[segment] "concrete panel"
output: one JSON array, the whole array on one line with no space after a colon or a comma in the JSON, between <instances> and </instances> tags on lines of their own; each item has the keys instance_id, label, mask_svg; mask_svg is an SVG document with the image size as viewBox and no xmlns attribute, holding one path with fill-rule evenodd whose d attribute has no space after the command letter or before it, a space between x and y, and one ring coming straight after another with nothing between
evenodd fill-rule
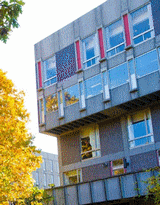
<instances>
[{"instance_id":1,"label":"concrete panel","mask_svg":"<svg viewBox=\"0 0 160 205\"><path fill-rule=\"evenodd\" d=\"M145 76L138 79L138 83L139 95L141 96L146 95L153 92L160 90L159 72L157 72L159 71L155 72Z\"/></svg>"},{"instance_id":2,"label":"concrete panel","mask_svg":"<svg viewBox=\"0 0 160 205\"><path fill-rule=\"evenodd\" d=\"M41 41L42 56L43 61L44 60L52 56L53 56L53 55L55 51L55 49L54 40L55 42L54 37L55 35L53 34L49 36Z\"/></svg>"},{"instance_id":3,"label":"concrete panel","mask_svg":"<svg viewBox=\"0 0 160 205\"><path fill-rule=\"evenodd\" d=\"M81 160L80 153L80 147L79 132L71 132L71 133L64 135L60 136L61 152L62 162L62 166L63 166L78 162Z\"/></svg>"},{"instance_id":4,"label":"concrete panel","mask_svg":"<svg viewBox=\"0 0 160 205\"><path fill-rule=\"evenodd\" d=\"M77 195L77 191L76 186L68 186L70 187L66 187L65 190L66 201L66 205L77 205L78 203Z\"/></svg>"},{"instance_id":5,"label":"concrete panel","mask_svg":"<svg viewBox=\"0 0 160 205\"><path fill-rule=\"evenodd\" d=\"M93 200L94 204L95 202L99 202L106 201L105 194L105 190L104 181L96 181L92 183L92 192Z\"/></svg>"},{"instance_id":6,"label":"concrete panel","mask_svg":"<svg viewBox=\"0 0 160 205\"><path fill-rule=\"evenodd\" d=\"M113 121L108 123L104 122L99 124L99 131L101 147L101 156L109 155L110 154L117 153L124 150L123 145L122 133L121 124L119 119L114 119Z\"/></svg>"},{"instance_id":7,"label":"concrete panel","mask_svg":"<svg viewBox=\"0 0 160 205\"><path fill-rule=\"evenodd\" d=\"M86 184L82 184L78 185L78 189L79 199L79 204L83 205L81 204L87 204L91 203L91 196L89 183L84 183Z\"/></svg>"},{"instance_id":8,"label":"concrete panel","mask_svg":"<svg viewBox=\"0 0 160 205\"><path fill-rule=\"evenodd\" d=\"M116 56L109 59L108 60L108 69L115 67L118 65L119 65L125 62L126 60L126 55L124 51L123 53L116 55Z\"/></svg>"},{"instance_id":9,"label":"concrete panel","mask_svg":"<svg viewBox=\"0 0 160 205\"><path fill-rule=\"evenodd\" d=\"M83 182L90 181L94 180L101 179L105 178L110 177L110 166L106 167L103 166L103 164L98 164L90 166L89 166L82 168L82 174Z\"/></svg>"},{"instance_id":10,"label":"concrete panel","mask_svg":"<svg viewBox=\"0 0 160 205\"><path fill-rule=\"evenodd\" d=\"M78 19L73 22L74 24L74 38L76 39L80 37L80 32L79 19Z\"/></svg>"},{"instance_id":11,"label":"concrete panel","mask_svg":"<svg viewBox=\"0 0 160 205\"><path fill-rule=\"evenodd\" d=\"M90 114L96 113L103 110L104 108L103 98L102 94L100 94L94 97L92 97L86 100L87 114L88 115L92 115Z\"/></svg>"},{"instance_id":12,"label":"concrete panel","mask_svg":"<svg viewBox=\"0 0 160 205\"><path fill-rule=\"evenodd\" d=\"M41 42L40 42L36 44L35 44L34 48L35 56L35 62L39 60L40 60L41 56L42 58L41 49Z\"/></svg>"},{"instance_id":13,"label":"concrete panel","mask_svg":"<svg viewBox=\"0 0 160 205\"><path fill-rule=\"evenodd\" d=\"M130 92L129 83L127 83L125 84L120 86L113 89L112 89L110 93L111 93L111 100L112 106L114 106L120 104L121 104L130 100L131 99Z\"/></svg>"},{"instance_id":14,"label":"concrete panel","mask_svg":"<svg viewBox=\"0 0 160 205\"><path fill-rule=\"evenodd\" d=\"M121 199L121 194L120 185L119 178L117 177L115 178L111 178L106 180L106 187L107 199L110 200L114 200Z\"/></svg>"},{"instance_id":15,"label":"concrete panel","mask_svg":"<svg viewBox=\"0 0 160 205\"><path fill-rule=\"evenodd\" d=\"M94 32L96 31L96 27L95 16L95 10L93 10L88 13L82 16L79 20L80 32L80 36L82 39L90 35Z\"/></svg>"},{"instance_id":16,"label":"concrete panel","mask_svg":"<svg viewBox=\"0 0 160 205\"><path fill-rule=\"evenodd\" d=\"M53 129L51 128L59 126L59 122L58 117L59 119L59 115L58 111L54 111L56 112L46 113L46 130Z\"/></svg>"},{"instance_id":17,"label":"concrete panel","mask_svg":"<svg viewBox=\"0 0 160 205\"><path fill-rule=\"evenodd\" d=\"M129 11L131 11L138 8L139 7L144 4L150 1L148 0L128 0Z\"/></svg>"},{"instance_id":18,"label":"concrete panel","mask_svg":"<svg viewBox=\"0 0 160 205\"><path fill-rule=\"evenodd\" d=\"M127 11L128 7L128 0L121 0L121 13L122 13L126 11Z\"/></svg>"},{"instance_id":19,"label":"concrete panel","mask_svg":"<svg viewBox=\"0 0 160 205\"><path fill-rule=\"evenodd\" d=\"M53 84L55 85L52 85L44 89L44 96L47 96L53 94L57 92L57 84Z\"/></svg>"},{"instance_id":20,"label":"concrete panel","mask_svg":"<svg viewBox=\"0 0 160 205\"><path fill-rule=\"evenodd\" d=\"M102 13L103 25L107 25L111 23L121 17L121 1L119 0L108 0L110 1L106 1L103 5L102 3Z\"/></svg>"},{"instance_id":21,"label":"concrete panel","mask_svg":"<svg viewBox=\"0 0 160 205\"><path fill-rule=\"evenodd\" d=\"M61 29L59 31L59 38L60 42L59 46L60 44L60 49L62 49L68 46L74 42L74 29L73 25L75 24L71 23Z\"/></svg>"},{"instance_id":22,"label":"concrete panel","mask_svg":"<svg viewBox=\"0 0 160 205\"><path fill-rule=\"evenodd\" d=\"M135 175L126 175L121 177L122 193L123 198L127 198L134 197L137 195L137 191L134 189L136 188L135 183L136 182L134 176Z\"/></svg>"},{"instance_id":23,"label":"concrete panel","mask_svg":"<svg viewBox=\"0 0 160 205\"><path fill-rule=\"evenodd\" d=\"M56 205L60 205L61 203L61 205L65 204L65 201L64 192L63 188L57 188L59 189L55 189L53 194L54 196L54 201Z\"/></svg>"},{"instance_id":24,"label":"concrete panel","mask_svg":"<svg viewBox=\"0 0 160 205\"><path fill-rule=\"evenodd\" d=\"M96 65L91 67L91 68L84 70L84 80L86 80L86 79L94 76L100 73L100 64L98 64Z\"/></svg>"},{"instance_id":25,"label":"concrete panel","mask_svg":"<svg viewBox=\"0 0 160 205\"><path fill-rule=\"evenodd\" d=\"M79 117L80 119L79 104L80 103L76 103L71 105L70 105L66 107L65 108L65 123L73 121L78 119Z\"/></svg>"},{"instance_id":26,"label":"concrete panel","mask_svg":"<svg viewBox=\"0 0 160 205\"><path fill-rule=\"evenodd\" d=\"M98 6L100 7L95 8L96 20L96 26L97 28L103 25L101 24L103 23L102 20L102 10L101 12L102 6Z\"/></svg>"},{"instance_id":27,"label":"concrete panel","mask_svg":"<svg viewBox=\"0 0 160 205\"><path fill-rule=\"evenodd\" d=\"M157 161L157 156L156 151L151 151L149 152L136 155L130 157L131 163L131 170L135 172L138 171L147 169L152 168L158 166Z\"/></svg>"},{"instance_id":28,"label":"concrete panel","mask_svg":"<svg viewBox=\"0 0 160 205\"><path fill-rule=\"evenodd\" d=\"M156 47L159 47L160 45L160 35L157 35L156 38Z\"/></svg>"},{"instance_id":29,"label":"concrete panel","mask_svg":"<svg viewBox=\"0 0 160 205\"><path fill-rule=\"evenodd\" d=\"M60 49L60 42L59 35L59 31L58 31L54 33L54 42L55 48L55 52L58 52Z\"/></svg>"},{"instance_id":30,"label":"concrete panel","mask_svg":"<svg viewBox=\"0 0 160 205\"><path fill-rule=\"evenodd\" d=\"M151 112L152 122L154 137L155 143L158 142L160 142L160 128L159 130L160 126L160 107L159 105L155 105L157 106L151 108Z\"/></svg>"},{"instance_id":31,"label":"concrete panel","mask_svg":"<svg viewBox=\"0 0 160 205\"><path fill-rule=\"evenodd\" d=\"M151 49L152 51L155 47L155 38L154 38L152 39L151 39L147 41L136 46L135 45L134 51L135 57L136 57L150 51Z\"/></svg>"},{"instance_id":32,"label":"concrete panel","mask_svg":"<svg viewBox=\"0 0 160 205\"><path fill-rule=\"evenodd\" d=\"M142 195L146 195L147 191L147 186L149 186L145 183L149 177L150 179L151 175L152 177L151 172L141 172L136 174L137 176L138 186L139 190L139 194Z\"/></svg>"}]
</instances>

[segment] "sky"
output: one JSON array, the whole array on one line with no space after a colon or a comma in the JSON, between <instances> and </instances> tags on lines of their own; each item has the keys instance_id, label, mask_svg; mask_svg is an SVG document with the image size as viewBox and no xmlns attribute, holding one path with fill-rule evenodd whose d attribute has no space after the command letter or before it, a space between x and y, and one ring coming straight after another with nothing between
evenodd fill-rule
<instances>
[{"instance_id":1,"label":"sky","mask_svg":"<svg viewBox=\"0 0 160 205\"><path fill-rule=\"evenodd\" d=\"M30 121L28 125L29 130L35 137L34 143L37 147L43 151L55 154L58 154L57 147L57 141L56 137L40 134L38 128L37 104L36 95L35 71L34 50L34 44L35 44L78 18L101 4L107 0L83 0L79 1L75 0L36 0L26 0L24 5L22 15L20 15L19 20L20 27L18 29L14 29L9 38L6 44L0 42L0 67L2 70L7 72L7 77L11 79L14 83L16 88L25 92L25 106L30 114Z\"/></svg>"}]
</instances>

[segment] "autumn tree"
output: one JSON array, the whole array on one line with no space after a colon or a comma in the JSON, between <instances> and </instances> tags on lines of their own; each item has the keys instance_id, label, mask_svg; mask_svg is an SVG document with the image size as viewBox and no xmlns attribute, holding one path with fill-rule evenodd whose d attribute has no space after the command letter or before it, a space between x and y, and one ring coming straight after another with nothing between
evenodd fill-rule
<instances>
[{"instance_id":1,"label":"autumn tree","mask_svg":"<svg viewBox=\"0 0 160 205\"><path fill-rule=\"evenodd\" d=\"M5 43L7 43L6 42L8 38L10 33L12 32L13 28L17 28L19 27L18 18L19 16L22 12L22 7L24 4L23 0L0 0L0 40Z\"/></svg>"},{"instance_id":2,"label":"autumn tree","mask_svg":"<svg viewBox=\"0 0 160 205\"><path fill-rule=\"evenodd\" d=\"M39 168L42 161L41 156L36 156L36 153L40 153L36 149L36 147L32 145L32 136L28 132L26 125L29 119L29 115L24 107L24 92L19 92L15 89L12 81L7 78L5 73L0 69L0 204L7 204L11 201L21 201L31 195L33 186L32 172Z\"/></svg>"}]
</instances>

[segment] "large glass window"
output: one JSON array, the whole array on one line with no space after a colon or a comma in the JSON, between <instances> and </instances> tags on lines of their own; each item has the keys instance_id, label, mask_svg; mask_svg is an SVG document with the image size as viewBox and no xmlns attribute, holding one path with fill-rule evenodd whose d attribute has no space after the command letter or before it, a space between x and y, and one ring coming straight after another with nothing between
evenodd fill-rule
<instances>
[{"instance_id":1,"label":"large glass window","mask_svg":"<svg viewBox=\"0 0 160 205\"><path fill-rule=\"evenodd\" d=\"M92 97L99 94L103 92L102 85L102 81L101 74L98 75L86 80L85 83L85 91L86 91L85 93L87 98Z\"/></svg>"},{"instance_id":2,"label":"large glass window","mask_svg":"<svg viewBox=\"0 0 160 205\"><path fill-rule=\"evenodd\" d=\"M66 106L73 104L79 101L79 95L78 84L77 84L73 86L64 90L64 93Z\"/></svg>"},{"instance_id":3,"label":"large glass window","mask_svg":"<svg viewBox=\"0 0 160 205\"><path fill-rule=\"evenodd\" d=\"M91 125L87 127L84 127L81 133L81 156L82 160L91 158L100 156L100 145L99 134L99 130L98 125Z\"/></svg>"},{"instance_id":4,"label":"large glass window","mask_svg":"<svg viewBox=\"0 0 160 205\"><path fill-rule=\"evenodd\" d=\"M52 112L58 110L58 97L57 93L52 95L51 95L47 97L46 98L46 111L48 112Z\"/></svg>"},{"instance_id":5,"label":"large glass window","mask_svg":"<svg viewBox=\"0 0 160 205\"><path fill-rule=\"evenodd\" d=\"M146 6L136 11L131 14L133 27L133 38L134 44L137 44L154 36L153 25L153 23L151 11L151 5L146 5Z\"/></svg>"},{"instance_id":6,"label":"large glass window","mask_svg":"<svg viewBox=\"0 0 160 205\"><path fill-rule=\"evenodd\" d=\"M73 184L78 183L82 181L81 171L82 170L79 169L70 171L64 173L64 181L65 185Z\"/></svg>"},{"instance_id":7,"label":"large glass window","mask_svg":"<svg viewBox=\"0 0 160 205\"><path fill-rule=\"evenodd\" d=\"M107 56L109 57L114 55L124 50L125 46L124 42L124 38L123 27L122 20L120 20L112 24L108 27L106 29L106 35L107 51Z\"/></svg>"},{"instance_id":8,"label":"large glass window","mask_svg":"<svg viewBox=\"0 0 160 205\"><path fill-rule=\"evenodd\" d=\"M115 87L119 86L128 82L128 72L127 63L125 63L121 65L109 70L110 86L111 89Z\"/></svg>"},{"instance_id":9,"label":"large glass window","mask_svg":"<svg viewBox=\"0 0 160 205\"><path fill-rule=\"evenodd\" d=\"M129 143L131 148L152 143L154 142L153 135L152 127L151 116L149 111L143 111L139 112L130 116L129 115L128 122L129 140Z\"/></svg>"},{"instance_id":10,"label":"large glass window","mask_svg":"<svg viewBox=\"0 0 160 205\"><path fill-rule=\"evenodd\" d=\"M136 65L136 71L137 77L141 77L145 75L155 71L158 70L158 59L157 52L158 51L154 50L141 56L135 59Z\"/></svg>"},{"instance_id":11,"label":"large glass window","mask_svg":"<svg viewBox=\"0 0 160 205\"><path fill-rule=\"evenodd\" d=\"M50 86L50 85L55 83L57 82L57 78L56 65L56 59L54 55L53 57L48 59L43 62L44 74L44 85L45 87Z\"/></svg>"},{"instance_id":12,"label":"large glass window","mask_svg":"<svg viewBox=\"0 0 160 205\"><path fill-rule=\"evenodd\" d=\"M99 57L99 51L98 42L97 35L95 34L83 40L83 58L84 68L90 67L91 66L97 63L98 63Z\"/></svg>"}]
</instances>

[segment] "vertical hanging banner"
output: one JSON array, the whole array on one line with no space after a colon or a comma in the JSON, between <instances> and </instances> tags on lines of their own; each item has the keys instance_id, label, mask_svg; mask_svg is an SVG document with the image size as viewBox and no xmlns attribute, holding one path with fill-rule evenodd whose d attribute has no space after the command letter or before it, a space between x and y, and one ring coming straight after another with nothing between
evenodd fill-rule
<instances>
[{"instance_id":1,"label":"vertical hanging banner","mask_svg":"<svg viewBox=\"0 0 160 205\"><path fill-rule=\"evenodd\" d=\"M80 48L80 41L76 41L76 47L77 59L78 69L79 71L82 67L81 65L81 61Z\"/></svg>"},{"instance_id":2,"label":"vertical hanging banner","mask_svg":"<svg viewBox=\"0 0 160 205\"><path fill-rule=\"evenodd\" d=\"M129 27L128 14L127 14L123 16L124 25L125 33L126 42L126 46L130 46L131 44L131 40Z\"/></svg>"},{"instance_id":3,"label":"vertical hanging banner","mask_svg":"<svg viewBox=\"0 0 160 205\"><path fill-rule=\"evenodd\" d=\"M76 71L75 53L75 51L74 44L72 44L67 47L63 49L56 53L56 59L57 75L57 81L60 82L74 75Z\"/></svg>"},{"instance_id":4,"label":"vertical hanging banner","mask_svg":"<svg viewBox=\"0 0 160 205\"><path fill-rule=\"evenodd\" d=\"M104 45L103 41L103 37L102 28L98 29L99 42L100 48L101 59L105 57Z\"/></svg>"},{"instance_id":5,"label":"vertical hanging banner","mask_svg":"<svg viewBox=\"0 0 160 205\"><path fill-rule=\"evenodd\" d=\"M41 66L41 62L42 61L38 62L38 76L39 80L38 78L39 82L39 88L42 88L42 75Z\"/></svg>"}]
</instances>

